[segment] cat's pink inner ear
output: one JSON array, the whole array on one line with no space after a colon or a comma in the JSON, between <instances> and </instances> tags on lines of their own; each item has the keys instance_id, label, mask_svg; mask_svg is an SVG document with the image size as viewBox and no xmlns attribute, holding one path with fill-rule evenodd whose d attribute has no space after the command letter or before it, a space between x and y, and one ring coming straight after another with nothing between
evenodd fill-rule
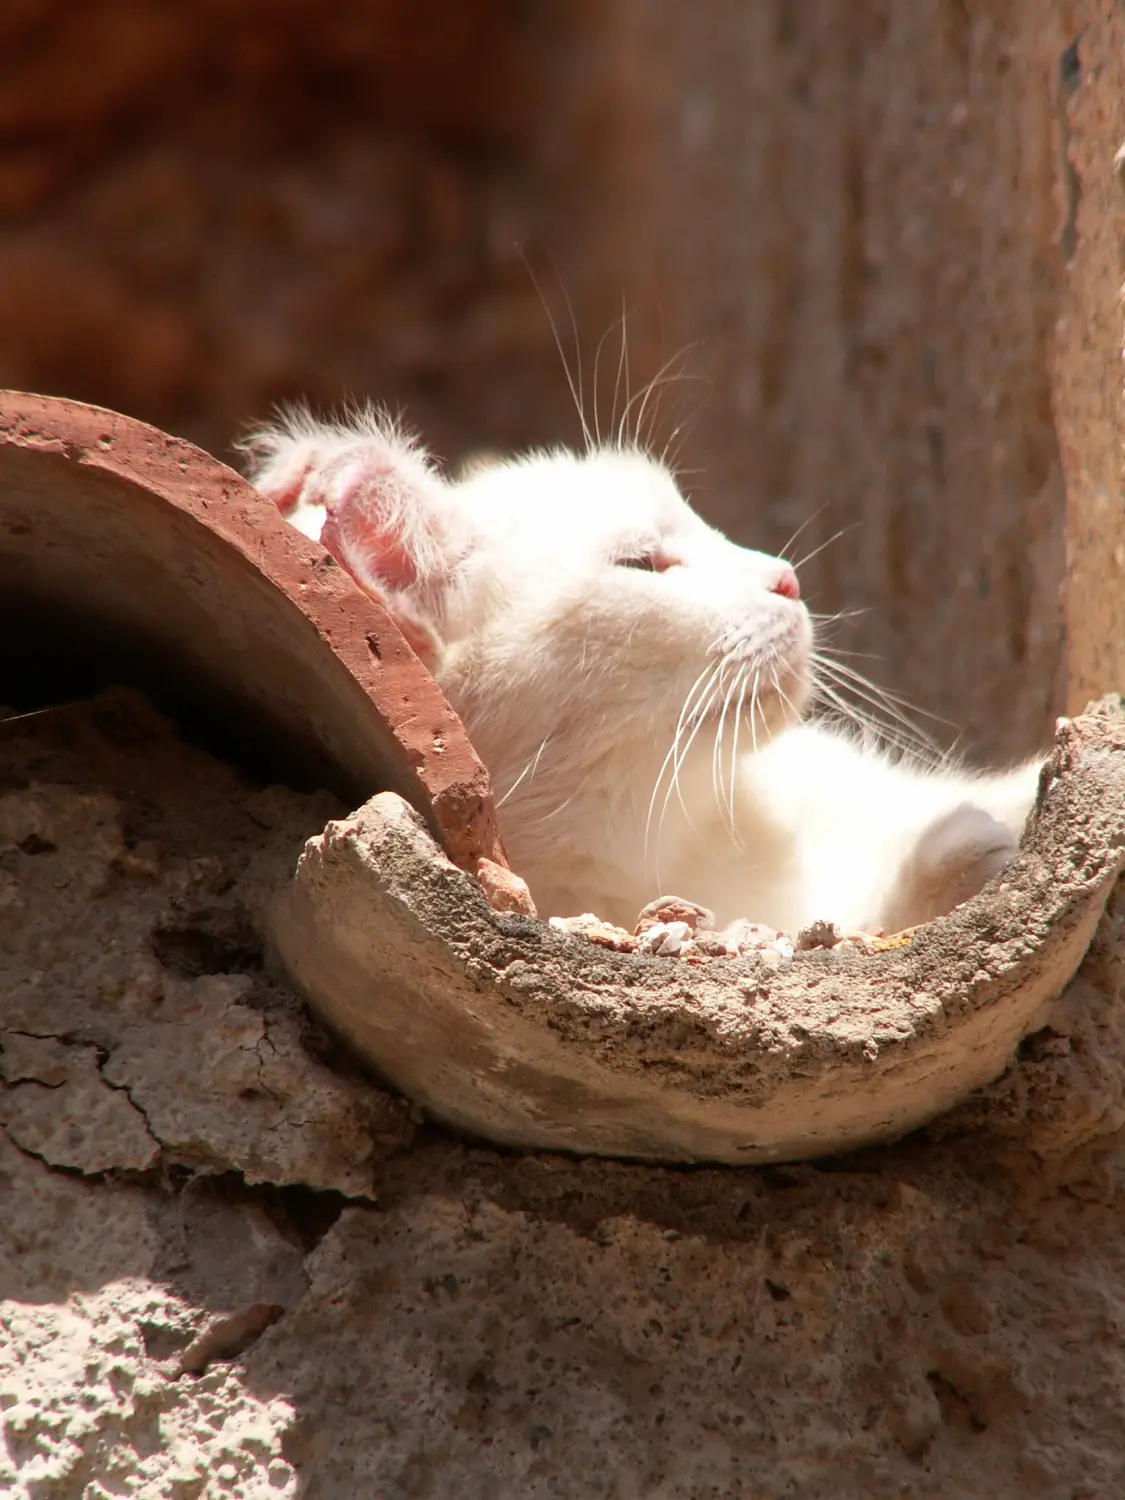
<instances>
[{"instance_id":1,"label":"cat's pink inner ear","mask_svg":"<svg viewBox=\"0 0 1125 1500\"><path fill-rule=\"evenodd\" d=\"M375 592L406 589L417 583L417 570L413 560L399 538L381 525L379 515L346 496L343 502L329 508L321 536L321 544L361 585Z\"/></svg>"},{"instance_id":2,"label":"cat's pink inner ear","mask_svg":"<svg viewBox=\"0 0 1125 1500\"><path fill-rule=\"evenodd\" d=\"M288 517L296 508L301 498L303 489L308 475L310 466L306 464L281 488L271 488L268 492L269 498L273 500L282 516Z\"/></svg>"},{"instance_id":3,"label":"cat's pink inner ear","mask_svg":"<svg viewBox=\"0 0 1125 1500\"><path fill-rule=\"evenodd\" d=\"M320 537L321 544L364 590L382 603L415 653L429 666L436 660L438 643L433 631L405 607L401 595L419 581L416 564L402 540L384 524L378 505L370 503L360 484L347 488L341 498L328 504L326 519Z\"/></svg>"}]
</instances>

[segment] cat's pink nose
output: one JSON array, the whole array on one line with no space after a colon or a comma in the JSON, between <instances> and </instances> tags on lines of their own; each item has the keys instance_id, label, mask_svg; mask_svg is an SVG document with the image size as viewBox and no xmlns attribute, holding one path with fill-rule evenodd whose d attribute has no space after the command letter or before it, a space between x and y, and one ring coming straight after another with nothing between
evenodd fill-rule
<instances>
[{"instance_id":1,"label":"cat's pink nose","mask_svg":"<svg viewBox=\"0 0 1125 1500\"><path fill-rule=\"evenodd\" d=\"M769 591L778 594L795 601L800 600L800 589L796 573L791 567L785 566L780 569L769 586Z\"/></svg>"}]
</instances>

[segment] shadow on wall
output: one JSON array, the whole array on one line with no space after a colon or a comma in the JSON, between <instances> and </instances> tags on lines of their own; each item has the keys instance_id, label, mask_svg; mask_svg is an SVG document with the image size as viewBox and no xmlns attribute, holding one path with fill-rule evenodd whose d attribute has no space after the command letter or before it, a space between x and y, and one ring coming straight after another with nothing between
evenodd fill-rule
<instances>
[{"instance_id":1,"label":"shadow on wall","mask_svg":"<svg viewBox=\"0 0 1125 1500\"><path fill-rule=\"evenodd\" d=\"M805 591L816 609L867 611L842 625L839 646L878 657L871 674L943 719L935 734L972 752L1012 756L1043 740L1059 700L1064 496L1051 409L1050 362L1066 229L1059 221L1064 103L1083 85L1074 41L1029 11L1003 25L960 4L801 7L716 0L702 25L690 6L565 0L549 9L482 0L346 0L329 8L239 0L155 9L139 0L92 0L76 18L59 0L6 8L0 27L0 383L106 403L228 455L232 435L279 400L306 394L317 406L368 395L403 407L442 457L581 436L537 278L573 356L567 298L573 305L588 390L605 416L618 371L614 320L628 303L632 390L671 360L692 378L666 391L652 431L661 446L677 427L685 482L702 510L742 541L776 551L802 525Z\"/></svg>"}]
</instances>

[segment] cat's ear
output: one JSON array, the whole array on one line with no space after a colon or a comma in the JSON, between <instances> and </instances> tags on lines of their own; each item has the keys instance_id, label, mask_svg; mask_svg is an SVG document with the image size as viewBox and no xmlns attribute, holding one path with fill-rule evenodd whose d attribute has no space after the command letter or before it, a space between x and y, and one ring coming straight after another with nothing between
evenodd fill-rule
<instances>
[{"instance_id":1,"label":"cat's ear","mask_svg":"<svg viewBox=\"0 0 1125 1500\"><path fill-rule=\"evenodd\" d=\"M246 441L251 481L299 527L314 536L360 586L384 603L417 653L429 663L435 659L443 640L447 608L459 565L468 551L467 531L452 502L452 492L420 445L387 416L370 410L345 424L320 423L303 412L292 413Z\"/></svg>"}]
</instances>

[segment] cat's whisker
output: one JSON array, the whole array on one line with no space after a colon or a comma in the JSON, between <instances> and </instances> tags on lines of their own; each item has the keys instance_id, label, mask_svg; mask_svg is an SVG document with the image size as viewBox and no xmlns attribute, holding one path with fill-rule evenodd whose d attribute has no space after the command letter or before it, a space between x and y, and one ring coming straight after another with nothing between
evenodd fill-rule
<instances>
[{"instance_id":1,"label":"cat's whisker","mask_svg":"<svg viewBox=\"0 0 1125 1500\"><path fill-rule=\"evenodd\" d=\"M908 701L897 694L879 687L847 665L818 656L816 664L818 672L823 673L843 692L851 693L882 719L873 720L885 736L891 727L899 738L900 748L907 744L913 753L932 763L942 761L942 751L930 735L918 727L912 715L915 711Z\"/></svg>"},{"instance_id":2,"label":"cat's whisker","mask_svg":"<svg viewBox=\"0 0 1125 1500\"><path fill-rule=\"evenodd\" d=\"M750 712L750 727L753 753L757 754L758 746L756 728L756 715L759 710L758 694L760 682L757 672L754 677L754 682L751 699ZM763 723L765 728L764 714L763 712Z\"/></svg>"},{"instance_id":3,"label":"cat's whisker","mask_svg":"<svg viewBox=\"0 0 1125 1500\"><path fill-rule=\"evenodd\" d=\"M712 739L711 757L712 788L718 804L719 794L717 777L718 755L727 703L728 693L725 680L726 661L721 665L719 681L721 707Z\"/></svg>"},{"instance_id":4,"label":"cat's whisker","mask_svg":"<svg viewBox=\"0 0 1125 1500\"><path fill-rule=\"evenodd\" d=\"M688 344L664 361L653 377L627 401L617 425L617 446L624 447L630 444L644 450L642 426L648 404L654 394L666 386L699 378L673 367L696 345ZM629 415L639 401L640 406L631 435L629 429Z\"/></svg>"},{"instance_id":5,"label":"cat's whisker","mask_svg":"<svg viewBox=\"0 0 1125 1500\"><path fill-rule=\"evenodd\" d=\"M826 667L822 666L817 681L818 687L831 685L840 695L851 695L856 701L849 706L857 721L888 734L901 735L933 749L932 743L895 704L882 701L876 696L867 694L846 679L836 676Z\"/></svg>"},{"instance_id":6,"label":"cat's whisker","mask_svg":"<svg viewBox=\"0 0 1125 1500\"><path fill-rule=\"evenodd\" d=\"M737 709L734 717L729 805L730 821L733 842L740 853L746 853L745 845L738 828L736 806L738 759L738 739L744 713L747 686L754 680L756 694L756 674L752 672L743 672Z\"/></svg>"},{"instance_id":7,"label":"cat's whisker","mask_svg":"<svg viewBox=\"0 0 1125 1500\"><path fill-rule=\"evenodd\" d=\"M681 389L671 414L674 424L660 451L659 460L675 476L693 475L702 476L710 472L704 468L681 468L680 461L684 446L710 394L711 382L703 377L685 373L679 377L682 385L695 384L705 387L699 399L688 404L685 391ZM650 447L648 451L655 456L655 447Z\"/></svg>"},{"instance_id":8,"label":"cat's whisker","mask_svg":"<svg viewBox=\"0 0 1125 1500\"><path fill-rule=\"evenodd\" d=\"M820 613L809 610L809 615L818 649L826 649L828 644L843 627L850 626L853 621L863 615L870 612L866 610L843 610L833 613ZM839 648L831 647L835 652Z\"/></svg>"},{"instance_id":9,"label":"cat's whisker","mask_svg":"<svg viewBox=\"0 0 1125 1500\"><path fill-rule=\"evenodd\" d=\"M858 523L854 523L840 529L811 551L807 553L798 561L791 564L796 572L801 569L835 542L848 533L858 528Z\"/></svg>"},{"instance_id":10,"label":"cat's whisker","mask_svg":"<svg viewBox=\"0 0 1125 1500\"><path fill-rule=\"evenodd\" d=\"M656 834L657 849L671 791L676 784L678 772L677 752L688 718L696 713L696 707L710 688L717 670L714 664L708 664L698 675L684 700L669 749L660 767L649 802L645 824L644 847L646 864L649 858L653 816L657 799L670 764L672 768L672 779L666 796Z\"/></svg>"},{"instance_id":11,"label":"cat's whisker","mask_svg":"<svg viewBox=\"0 0 1125 1500\"><path fill-rule=\"evenodd\" d=\"M646 443L642 425L649 402L655 393L676 380L686 377L678 373L671 373L664 375L658 374L645 384L630 400L623 412L619 430L623 430L624 444L629 445L641 451L647 451ZM627 421L629 412L638 401L640 405L632 431L628 430ZM657 402L654 412L659 407Z\"/></svg>"},{"instance_id":12,"label":"cat's whisker","mask_svg":"<svg viewBox=\"0 0 1125 1500\"><path fill-rule=\"evenodd\" d=\"M842 685L850 683L887 707L888 712L892 710L904 716L904 711L909 709L910 705L904 697L893 690L883 688L846 663L836 659L834 655L819 649L814 655L814 667L827 673Z\"/></svg>"},{"instance_id":13,"label":"cat's whisker","mask_svg":"<svg viewBox=\"0 0 1125 1500\"><path fill-rule=\"evenodd\" d=\"M669 389L674 386L681 388L690 383L705 383L702 378L680 368L653 382L641 406L635 427L637 443L643 451L650 454L654 451L653 443L663 395ZM694 417L694 413L681 420L672 431L674 439ZM649 398L655 396L646 427L645 418ZM677 415L678 407L673 412L673 416Z\"/></svg>"},{"instance_id":14,"label":"cat's whisker","mask_svg":"<svg viewBox=\"0 0 1125 1500\"><path fill-rule=\"evenodd\" d=\"M0 725L4 725L19 722L49 714L55 713L74 706L74 703L64 703L34 710L0 716Z\"/></svg>"},{"instance_id":15,"label":"cat's whisker","mask_svg":"<svg viewBox=\"0 0 1125 1500\"><path fill-rule=\"evenodd\" d=\"M824 645L818 642L816 655L821 658L825 656L835 659L843 657L852 660L866 660L881 663L885 662L885 658L876 653L844 650L835 646ZM920 708L917 712L925 712Z\"/></svg>"},{"instance_id":16,"label":"cat's whisker","mask_svg":"<svg viewBox=\"0 0 1125 1500\"><path fill-rule=\"evenodd\" d=\"M931 765L940 762L940 753L933 744L906 716L876 700L866 700L868 708L848 702L842 695L840 689L852 692L863 699L855 685L830 677L828 681L818 680L816 686L817 695L828 701L840 716L858 726L861 731L890 746L912 760ZM872 709L885 716L880 719Z\"/></svg>"},{"instance_id":17,"label":"cat's whisker","mask_svg":"<svg viewBox=\"0 0 1125 1500\"><path fill-rule=\"evenodd\" d=\"M861 738L874 740L881 745L905 753L905 748L887 728L864 716L832 689L824 684L817 688L817 705L826 711L826 716L829 722L859 731Z\"/></svg>"},{"instance_id":18,"label":"cat's whisker","mask_svg":"<svg viewBox=\"0 0 1125 1500\"><path fill-rule=\"evenodd\" d=\"M821 613L810 611L810 619L817 624L829 624L861 617L872 612L870 606L861 608L852 608L829 613Z\"/></svg>"},{"instance_id":19,"label":"cat's whisker","mask_svg":"<svg viewBox=\"0 0 1125 1500\"><path fill-rule=\"evenodd\" d=\"M612 330L612 325L602 333L596 345L592 371L593 407L592 414L595 442L598 447L602 447L602 438L600 428L600 403L599 399L600 379L600 362L604 345Z\"/></svg>"},{"instance_id":20,"label":"cat's whisker","mask_svg":"<svg viewBox=\"0 0 1125 1500\"><path fill-rule=\"evenodd\" d=\"M719 662L713 669L704 690L700 695L690 714L677 729L675 744L676 751L672 768L672 780L664 801L658 833L658 838L662 828L671 794L675 792L682 811L690 827L695 828L690 812L684 800L680 780L680 773L689 752L702 726L712 714L716 701L722 689L722 677L723 663ZM681 743L685 731L689 734L686 744Z\"/></svg>"},{"instance_id":21,"label":"cat's whisker","mask_svg":"<svg viewBox=\"0 0 1125 1500\"><path fill-rule=\"evenodd\" d=\"M674 759L684 723L694 696L704 680L712 675L712 669L709 665L698 675L688 693L682 706L669 749L663 760L655 782L648 806L645 829L645 851L647 859L652 821L656 798L659 794L665 774L670 764Z\"/></svg>"},{"instance_id":22,"label":"cat's whisker","mask_svg":"<svg viewBox=\"0 0 1125 1500\"><path fill-rule=\"evenodd\" d=\"M503 807L528 776L533 779L541 758L550 739L550 734L543 741L535 755L528 763L510 787L495 804L497 810Z\"/></svg>"},{"instance_id":23,"label":"cat's whisker","mask_svg":"<svg viewBox=\"0 0 1125 1500\"><path fill-rule=\"evenodd\" d=\"M626 303L623 296L619 322L620 332L620 341L618 362L614 386L612 407L610 417L610 432L617 431L617 420L618 404L624 375L624 389L626 403L629 398L629 370Z\"/></svg>"},{"instance_id":24,"label":"cat's whisker","mask_svg":"<svg viewBox=\"0 0 1125 1500\"><path fill-rule=\"evenodd\" d=\"M577 320L572 301L560 274L556 268L556 275L566 306L574 341L575 353L575 368L578 391L579 414L586 440L588 451L593 451L597 444L591 443L589 425L586 417L585 408L581 343ZM595 392L595 417L596 415L596 390Z\"/></svg>"},{"instance_id":25,"label":"cat's whisker","mask_svg":"<svg viewBox=\"0 0 1125 1500\"><path fill-rule=\"evenodd\" d=\"M688 825L694 832L698 833L690 812L684 800L680 782L680 772L689 753L699 733L711 712L721 688L716 684L711 689L707 699L694 714L687 741L678 751L673 763L671 783L665 795L657 832L658 841L661 835L672 793L675 792Z\"/></svg>"},{"instance_id":26,"label":"cat's whisker","mask_svg":"<svg viewBox=\"0 0 1125 1500\"><path fill-rule=\"evenodd\" d=\"M528 819L524 826L531 827L540 826L559 816L579 795L582 787L578 787L562 802L548 812L534 819Z\"/></svg>"},{"instance_id":27,"label":"cat's whisker","mask_svg":"<svg viewBox=\"0 0 1125 1500\"><path fill-rule=\"evenodd\" d=\"M905 696L875 683L846 663L837 659L843 655L857 656L861 653L846 653L833 649L819 649L815 654L816 663L827 668L834 668L836 672L888 704L893 704L908 715L920 715L950 728L956 727L947 720L918 706ZM910 719L911 728L917 728Z\"/></svg>"},{"instance_id":28,"label":"cat's whisker","mask_svg":"<svg viewBox=\"0 0 1125 1500\"><path fill-rule=\"evenodd\" d=\"M826 501L800 523L783 547L779 549L777 556L787 561L789 560L788 555L789 550L808 526L821 516L831 502Z\"/></svg>"},{"instance_id":29,"label":"cat's whisker","mask_svg":"<svg viewBox=\"0 0 1125 1500\"><path fill-rule=\"evenodd\" d=\"M677 377L673 370L674 365L692 346L688 345L686 349L680 350L665 360L652 378L647 382L627 401L617 425L617 441L619 447L624 447L630 437L628 425L629 414L638 401L642 403L640 416L643 417L644 407L654 389L677 378L686 378L681 375ZM639 446L639 426L634 426L632 440Z\"/></svg>"},{"instance_id":30,"label":"cat's whisker","mask_svg":"<svg viewBox=\"0 0 1125 1500\"><path fill-rule=\"evenodd\" d=\"M736 664L735 676L731 684L723 690L722 707L714 739L712 751L712 785L717 808L722 816L725 812L724 798L725 786L722 752L727 716L742 668Z\"/></svg>"},{"instance_id":31,"label":"cat's whisker","mask_svg":"<svg viewBox=\"0 0 1125 1500\"><path fill-rule=\"evenodd\" d=\"M823 709L827 709L827 718L859 731L861 738L869 739L905 755L913 754L914 747L897 733L894 729L864 713L846 700L834 689L823 683L817 687L816 703Z\"/></svg>"},{"instance_id":32,"label":"cat's whisker","mask_svg":"<svg viewBox=\"0 0 1125 1500\"><path fill-rule=\"evenodd\" d=\"M707 471L697 468L681 468L678 460L686 437L699 414L698 409L689 413L678 422L667 439L659 456L659 461L664 464L677 479L690 475L701 475Z\"/></svg>"},{"instance_id":33,"label":"cat's whisker","mask_svg":"<svg viewBox=\"0 0 1125 1500\"><path fill-rule=\"evenodd\" d=\"M568 310L576 348L575 371L573 375L565 352L556 320L551 310L541 285L533 270L526 254L521 248L519 253L544 310L556 349L559 355L565 377L580 423L587 452L593 451L595 446L584 408L580 341L573 306L560 277L559 282Z\"/></svg>"},{"instance_id":34,"label":"cat's whisker","mask_svg":"<svg viewBox=\"0 0 1125 1500\"><path fill-rule=\"evenodd\" d=\"M711 668L708 678L689 715L682 713L674 739L671 778L663 800L657 831L658 845L662 833L673 791L678 800L686 821L693 832L698 832L684 798L680 782L680 771L703 725L712 714L721 686L721 675L724 663L720 661ZM686 743L681 743L685 731L689 734Z\"/></svg>"},{"instance_id":35,"label":"cat's whisker","mask_svg":"<svg viewBox=\"0 0 1125 1500\"><path fill-rule=\"evenodd\" d=\"M777 673L775 669L771 671L774 687L791 714L794 725L801 721L802 715L792 700L782 687Z\"/></svg>"}]
</instances>

